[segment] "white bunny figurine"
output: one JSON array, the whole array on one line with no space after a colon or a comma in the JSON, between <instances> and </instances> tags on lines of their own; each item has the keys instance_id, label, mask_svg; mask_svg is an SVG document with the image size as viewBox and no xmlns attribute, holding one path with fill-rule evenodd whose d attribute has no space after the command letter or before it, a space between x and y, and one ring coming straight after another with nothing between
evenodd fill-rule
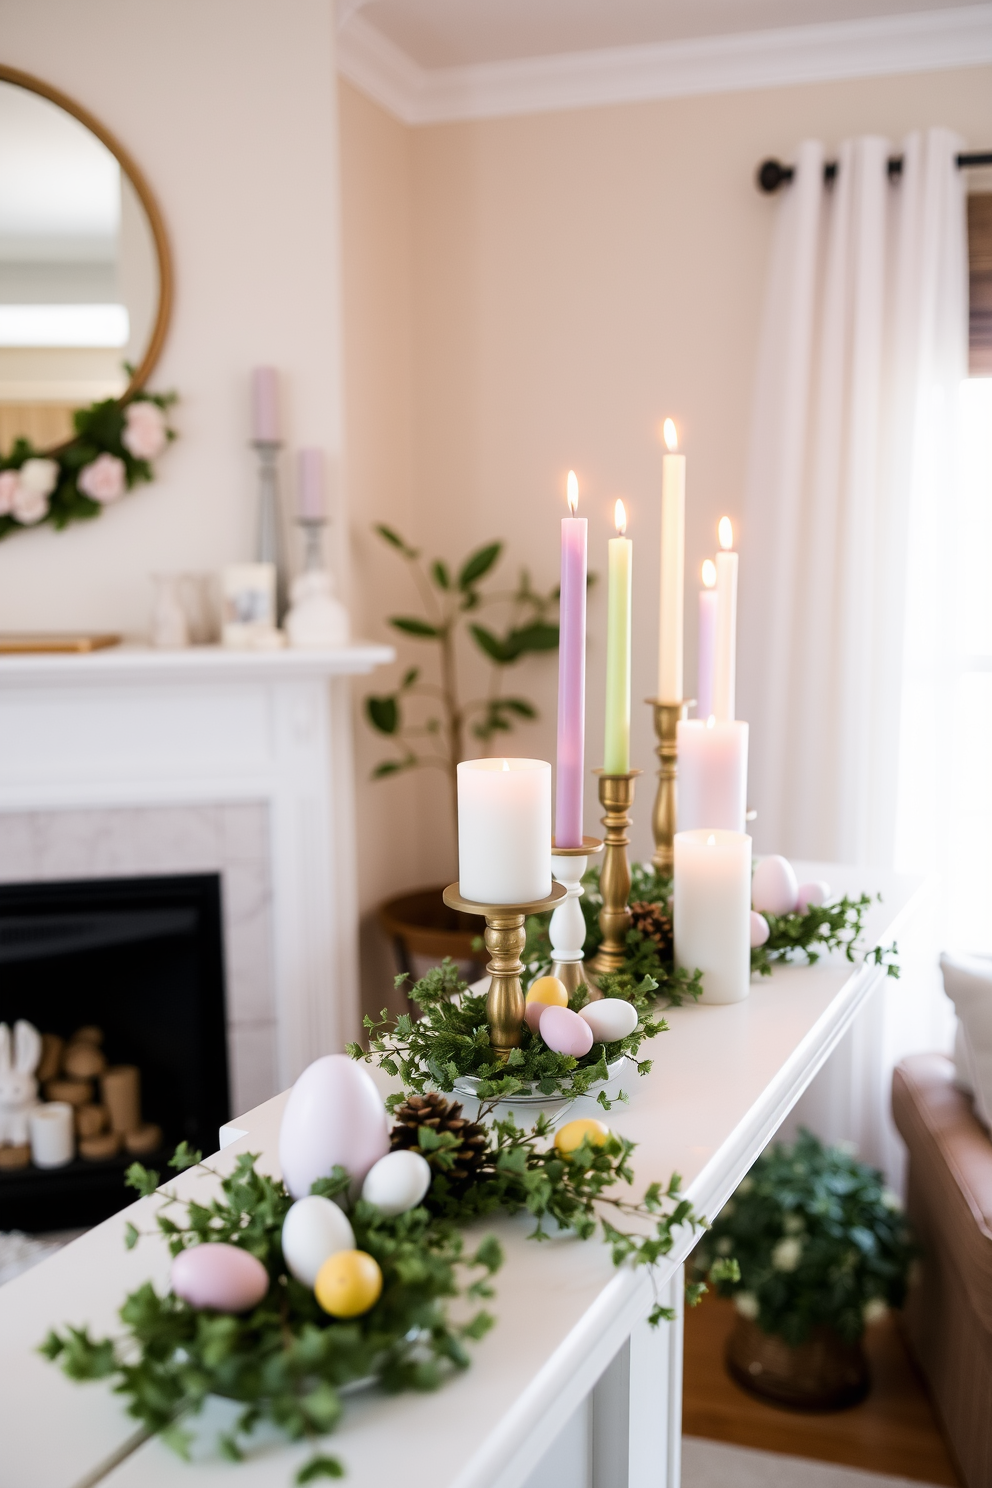
<instances>
[{"instance_id":1,"label":"white bunny figurine","mask_svg":"<svg viewBox=\"0 0 992 1488\"><path fill-rule=\"evenodd\" d=\"M11 1061L11 1032L7 1023L0 1023L0 1142L21 1145L29 1141L28 1113L37 1102L38 1083L33 1074L40 1061L42 1046L40 1034L27 1020L17 1020L14 1031L14 1057Z\"/></svg>"}]
</instances>

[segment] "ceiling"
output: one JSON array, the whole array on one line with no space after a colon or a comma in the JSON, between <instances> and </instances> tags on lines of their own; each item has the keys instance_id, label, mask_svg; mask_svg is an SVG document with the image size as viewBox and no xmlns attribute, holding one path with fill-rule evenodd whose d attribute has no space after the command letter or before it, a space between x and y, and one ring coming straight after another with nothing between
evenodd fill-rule
<instances>
[{"instance_id":1,"label":"ceiling","mask_svg":"<svg viewBox=\"0 0 992 1488\"><path fill-rule=\"evenodd\" d=\"M338 66L343 75L406 123L419 124L777 86L992 63L992 3L955 0L338 0Z\"/></svg>"},{"instance_id":2,"label":"ceiling","mask_svg":"<svg viewBox=\"0 0 992 1488\"><path fill-rule=\"evenodd\" d=\"M736 35L784 28L960 8L960 0L357 0L343 0L341 16L345 23L360 10L362 19L419 67L430 70L707 37Z\"/></svg>"}]
</instances>

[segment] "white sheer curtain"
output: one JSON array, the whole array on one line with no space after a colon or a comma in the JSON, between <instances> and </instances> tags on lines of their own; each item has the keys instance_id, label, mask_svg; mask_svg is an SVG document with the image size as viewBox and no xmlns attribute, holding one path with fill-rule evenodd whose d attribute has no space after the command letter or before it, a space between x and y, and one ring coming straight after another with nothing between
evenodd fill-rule
<instances>
[{"instance_id":1,"label":"white sheer curtain","mask_svg":"<svg viewBox=\"0 0 992 1488\"><path fill-rule=\"evenodd\" d=\"M739 714L751 723L749 796L758 813L754 834L759 851L892 867L899 840L901 867L934 869L947 830L945 746L951 676L948 669L959 389L967 367L967 273L964 186L954 158L962 143L947 130L933 129L893 145L881 137L850 140L840 149L835 182L823 185L824 147L809 141L799 151L795 177L779 203L758 367L741 546ZM947 1044L949 1029L936 987L934 926L921 915L900 939L905 978L880 990L790 1116L783 1137L805 1123L827 1140L849 1140L900 1188L903 1158L888 1112L892 1065L907 1051ZM902 175L890 182L886 163L893 152L903 155Z\"/></svg>"},{"instance_id":2,"label":"white sheer curtain","mask_svg":"<svg viewBox=\"0 0 992 1488\"><path fill-rule=\"evenodd\" d=\"M755 398L741 546L740 715L751 723L750 799L758 812L755 834L757 848L801 857L892 865L895 843L908 555L932 513L952 489L956 391L967 367L967 272L963 186L954 158L962 143L947 130L934 129L901 142L902 175L890 182L886 165L893 145L877 136L849 141L839 150L836 180L823 185L824 146L808 141L798 153L795 177L781 200L769 275Z\"/></svg>"}]
</instances>

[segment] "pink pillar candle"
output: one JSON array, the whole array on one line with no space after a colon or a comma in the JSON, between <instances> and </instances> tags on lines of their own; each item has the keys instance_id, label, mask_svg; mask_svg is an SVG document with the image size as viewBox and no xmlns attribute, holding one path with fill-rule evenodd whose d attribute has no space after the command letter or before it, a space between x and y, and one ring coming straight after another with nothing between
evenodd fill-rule
<instances>
[{"instance_id":1,"label":"pink pillar candle","mask_svg":"<svg viewBox=\"0 0 992 1488\"><path fill-rule=\"evenodd\" d=\"M702 588L699 594L697 687L696 688L697 716L704 721L713 713L713 683L715 652L717 597L716 588Z\"/></svg>"},{"instance_id":2,"label":"pink pillar candle","mask_svg":"<svg viewBox=\"0 0 992 1488\"><path fill-rule=\"evenodd\" d=\"M323 466L323 451L317 448L306 448L299 451L298 517L301 522L319 523L325 521L324 471Z\"/></svg>"},{"instance_id":3,"label":"pink pillar candle","mask_svg":"<svg viewBox=\"0 0 992 1488\"><path fill-rule=\"evenodd\" d=\"M555 842L558 847L580 847L583 840L584 732L587 563L587 519L571 515L561 521L561 574ZM574 474L569 472L569 507L573 514L577 506L578 489Z\"/></svg>"},{"instance_id":4,"label":"pink pillar candle","mask_svg":"<svg viewBox=\"0 0 992 1488\"><path fill-rule=\"evenodd\" d=\"M746 818L748 725L741 721L718 721L711 716L705 721L700 719L679 721L677 738L679 775L678 782L678 832L716 828L739 833L744 831Z\"/></svg>"},{"instance_id":5,"label":"pink pillar candle","mask_svg":"<svg viewBox=\"0 0 992 1488\"><path fill-rule=\"evenodd\" d=\"M254 443L280 443L278 395L278 376L275 368L267 366L253 368L252 377L252 438Z\"/></svg>"}]
</instances>

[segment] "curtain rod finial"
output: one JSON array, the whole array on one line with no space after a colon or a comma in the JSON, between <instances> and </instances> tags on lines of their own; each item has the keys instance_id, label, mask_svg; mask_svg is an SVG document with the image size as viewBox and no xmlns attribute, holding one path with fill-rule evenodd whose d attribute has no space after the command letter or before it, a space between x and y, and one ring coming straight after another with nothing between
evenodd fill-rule
<instances>
[{"instance_id":1,"label":"curtain rod finial","mask_svg":"<svg viewBox=\"0 0 992 1488\"><path fill-rule=\"evenodd\" d=\"M769 158L762 162L757 171L757 183L761 191L767 194L773 194L783 185L792 180L794 173L793 167L783 166L781 162L773 158Z\"/></svg>"}]
</instances>

